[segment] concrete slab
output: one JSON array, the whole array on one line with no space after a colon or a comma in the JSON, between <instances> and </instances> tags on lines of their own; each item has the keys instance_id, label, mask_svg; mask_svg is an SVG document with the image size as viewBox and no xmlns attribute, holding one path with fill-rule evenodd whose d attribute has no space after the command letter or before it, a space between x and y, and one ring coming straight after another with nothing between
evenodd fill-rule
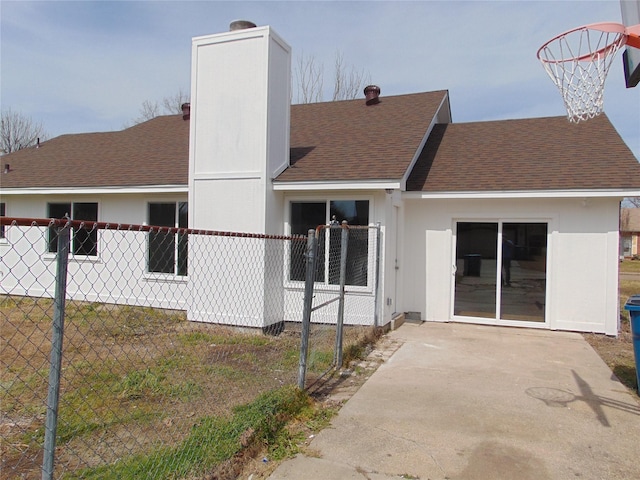
<instances>
[{"instance_id":1,"label":"concrete slab","mask_svg":"<svg viewBox=\"0 0 640 480\"><path fill-rule=\"evenodd\" d=\"M638 398L617 381L610 370L579 334L449 323L406 324L388 335L403 343L394 355L376 371L342 408L330 426L315 437L310 446L313 457L299 456L280 465L269 479L371 479L407 478L460 480L629 479L640 479L640 405Z\"/></svg>"}]
</instances>

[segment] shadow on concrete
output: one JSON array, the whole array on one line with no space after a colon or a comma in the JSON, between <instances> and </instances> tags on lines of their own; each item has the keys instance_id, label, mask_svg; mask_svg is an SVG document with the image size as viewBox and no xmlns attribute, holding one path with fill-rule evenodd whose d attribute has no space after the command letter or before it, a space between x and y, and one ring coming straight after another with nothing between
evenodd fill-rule
<instances>
[{"instance_id":1,"label":"shadow on concrete","mask_svg":"<svg viewBox=\"0 0 640 480\"><path fill-rule=\"evenodd\" d=\"M595 394L588 383L583 379L573 370L571 370L577 385L580 390L581 395L576 395L570 392L559 389L544 387L534 387L524 390L526 394L534 398L543 401L548 407L559 407L566 408L570 402L582 401L587 404L593 411L600 423L606 427L610 427L610 424L603 409L604 406L620 410L629 413L640 416L640 406L636 403L628 403Z\"/></svg>"}]
</instances>

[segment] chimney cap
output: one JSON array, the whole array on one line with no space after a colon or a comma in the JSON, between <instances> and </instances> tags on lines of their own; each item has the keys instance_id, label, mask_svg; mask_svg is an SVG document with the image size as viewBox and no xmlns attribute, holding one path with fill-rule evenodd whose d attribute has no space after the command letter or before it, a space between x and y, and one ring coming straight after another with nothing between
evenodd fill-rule
<instances>
[{"instance_id":1,"label":"chimney cap","mask_svg":"<svg viewBox=\"0 0 640 480\"><path fill-rule=\"evenodd\" d=\"M246 20L235 20L230 23L229 30L232 31L241 30L251 28L255 28L256 24L250 21Z\"/></svg>"},{"instance_id":2,"label":"chimney cap","mask_svg":"<svg viewBox=\"0 0 640 480\"><path fill-rule=\"evenodd\" d=\"M377 85L369 85L364 88L364 92L366 100L366 105L372 105L376 104L380 102L379 97L381 90Z\"/></svg>"}]
</instances>

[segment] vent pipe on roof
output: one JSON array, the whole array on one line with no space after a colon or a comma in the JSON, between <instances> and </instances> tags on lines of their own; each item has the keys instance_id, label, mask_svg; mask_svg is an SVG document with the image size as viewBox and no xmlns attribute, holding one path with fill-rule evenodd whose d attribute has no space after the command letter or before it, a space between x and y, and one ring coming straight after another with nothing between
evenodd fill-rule
<instances>
[{"instance_id":1,"label":"vent pipe on roof","mask_svg":"<svg viewBox=\"0 0 640 480\"><path fill-rule=\"evenodd\" d=\"M230 31L243 30L243 29L254 28L256 27L256 24L250 21L244 20L235 20L230 23L230 28L229 26Z\"/></svg>"},{"instance_id":2,"label":"vent pipe on roof","mask_svg":"<svg viewBox=\"0 0 640 480\"><path fill-rule=\"evenodd\" d=\"M10 172L10 163L9 165L8 163L4 165L4 173L7 174Z\"/></svg>"},{"instance_id":3,"label":"vent pipe on roof","mask_svg":"<svg viewBox=\"0 0 640 480\"><path fill-rule=\"evenodd\" d=\"M366 105L374 105L380 102L379 96L381 91L379 87L375 85L370 85L364 88L364 92L366 100Z\"/></svg>"},{"instance_id":4,"label":"vent pipe on roof","mask_svg":"<svg viewBox=\"0 0 640 480\"><path fill-rule=\"evenodd\" d=\"M181 106L183 118L185 121L190 119L190 103L183 103Z\"/></svg>"}]
</instances>

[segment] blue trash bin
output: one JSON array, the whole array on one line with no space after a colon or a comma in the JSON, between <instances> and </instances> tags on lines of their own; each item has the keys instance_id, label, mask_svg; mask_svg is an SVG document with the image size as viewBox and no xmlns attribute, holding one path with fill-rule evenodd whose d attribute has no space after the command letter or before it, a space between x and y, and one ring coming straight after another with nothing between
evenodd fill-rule
<instances>
[{"instance_id":1,"label":"blue trash bin","mask_svg":"<svg viewBox=\"0 0 640 480\"><path fill-rule=\"evenodd\" d=\"M632 295L627 301L624 308L629 312L632 337L635 361L636 375L638 390L639 395L640 393L640 295Z\"/></svg>"}]
</instances>

